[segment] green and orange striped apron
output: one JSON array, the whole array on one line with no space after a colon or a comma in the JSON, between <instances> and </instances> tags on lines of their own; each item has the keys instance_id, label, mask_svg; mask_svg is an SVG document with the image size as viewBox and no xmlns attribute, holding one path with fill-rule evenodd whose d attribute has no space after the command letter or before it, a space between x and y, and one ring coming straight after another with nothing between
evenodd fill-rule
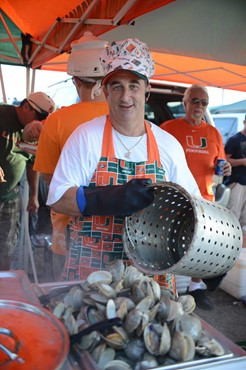
<instances>
[{"instance_id":1,"label":"green and orange striped apron","mask_svg":"<svg viewBox=\"0 0 246 370\"><path fill-rule=\"evenodd\" d=\"M65 280L84 280L93 271L106 269L107 264L114 259L121 259L129 262L123 248L122 237L122 232L124 217L116 216L102 216L94 215L90 217L71 218L69 229L70 239L70 247L67 255L62 278ZM161 165L159 151L156 141L149 124L145 120L145 124L147 135L147 142L148 160L145 162L132 162L119 159L115 157L112 132L113 128L109 117L108 117L105 124L101 156L96 169L90 182L89 187L124 184L134 178L146 178L151 179L152 183L165 181L165 173ZM160 275L155 277L159 284L168 288L175 293L176 289L175 284L175 277L171 274Z\"/></svg>"}]
</instances>

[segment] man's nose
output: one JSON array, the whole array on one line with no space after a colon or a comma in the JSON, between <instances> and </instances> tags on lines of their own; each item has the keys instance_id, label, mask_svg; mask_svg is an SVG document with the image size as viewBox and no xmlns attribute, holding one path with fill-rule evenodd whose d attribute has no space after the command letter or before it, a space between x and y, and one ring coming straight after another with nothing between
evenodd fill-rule
<instances>
[{"instance_id":1,"label":"man's nose","mask_svg":"<svg viewBox=\"0 0 246 370\"><path fill-rule=\"evenodd\" d=\"M122 91L121 98L122 100L126 100L129 99L129 98L131 94L131 90L128 88L124 88Z\"/></svg>"}]
</instances>

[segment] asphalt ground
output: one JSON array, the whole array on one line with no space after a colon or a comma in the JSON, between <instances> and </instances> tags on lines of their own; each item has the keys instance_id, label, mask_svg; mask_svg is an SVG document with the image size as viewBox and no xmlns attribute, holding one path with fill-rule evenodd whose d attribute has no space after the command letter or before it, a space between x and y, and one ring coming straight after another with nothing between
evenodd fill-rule
<instances>
[{"instance_id":1,"label":"asphalt ground","mask_svg":"<svg viewBox=\"0 0 246 370\"><path fill-rule=\"evenodd\" d=\"M212 310L203 310L199 308L195 308L195 313L201 318L216 329L226 337L235 343L239 342L244 341L246 342L246 305L240 300L239 300L225 292L219 288L213 292L208 292L207 295L212 302L214 306Z\"/></svg>"}]
</instances>

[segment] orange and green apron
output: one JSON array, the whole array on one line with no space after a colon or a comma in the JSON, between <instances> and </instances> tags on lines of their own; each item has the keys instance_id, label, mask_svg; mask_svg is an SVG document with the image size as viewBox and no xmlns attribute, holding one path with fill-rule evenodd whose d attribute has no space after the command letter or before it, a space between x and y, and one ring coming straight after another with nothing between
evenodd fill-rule
<instances>
[{"instance_id":1,"label":"orange and green apron","mask_svg":"<svg viewBox=\"0 0 246 370\"><path fill-rule=\"evenodd\" d=\"M63 275L63 280L84 280L93 271L106 269L107 264L114 259L121 259L129 262L124 250L122 240L122 233L124 217L116 216L102 216L94 215L90 217L71 218L70 223L70 247L66 259ZM149 124L145 121L147 136L148 161L144 162L132 162L115 158L112 131L112 125L108 116L104 129L102 149L101 157L88 187L112 185L121 185L129 181L134 178L146 178L151 179L152 183L160 182L165 180L165 173L161 165L159 151L156 141ZM175 284L175 277L171 274L160 275L155 277L159 284L168 288L175 293L176 289Z\"/></svg>"},{"instance_id":2,"label":"orange and green apron","mask_svg":"<svg viewBox=\"0 0 246 370\"><path fill-rule=\"evenodd\" d=\"M54 212L52 208L50 214L51 219L53 232L52 233L52 251L54 254L63 255L65 256L67 251L66 248L66 240L65 236L66 228L69 223L71 217L66 215Z\"/></svg>"}]
</instances>

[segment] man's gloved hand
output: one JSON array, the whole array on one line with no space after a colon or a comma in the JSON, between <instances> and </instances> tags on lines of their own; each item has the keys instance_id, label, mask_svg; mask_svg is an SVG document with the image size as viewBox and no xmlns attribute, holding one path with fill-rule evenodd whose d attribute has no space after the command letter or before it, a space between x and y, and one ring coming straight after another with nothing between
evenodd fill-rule
<instances>
[{"instance_id":1,"label":"man's gloved hand","mask_svg":"<svg viewBox=\"0 0 246 370\"><path fill-rule=\"evenodd\" d=\"M207 290L211 292L215 290L219 286L223 279L227 274L228 273L224 273L224 274L217 276L213 278L202 279L203 281L207 286Z\"/></svg>"},{"instance_id":2,"label":"man's gloved hand","mask_svg":"<svg viewBox=\"0 0 246 370\"><path fill-rule=\"evenodd\" d=\"M154 199L153 188L148 187L149 179L133 179L124 185L106 186L102 186L91 188L86 188L80 187L77 192L77 203L80 210L85 216L94 215L117 215L126 216L139 211L152 203Z\"/></svg>"}]
</instances>

